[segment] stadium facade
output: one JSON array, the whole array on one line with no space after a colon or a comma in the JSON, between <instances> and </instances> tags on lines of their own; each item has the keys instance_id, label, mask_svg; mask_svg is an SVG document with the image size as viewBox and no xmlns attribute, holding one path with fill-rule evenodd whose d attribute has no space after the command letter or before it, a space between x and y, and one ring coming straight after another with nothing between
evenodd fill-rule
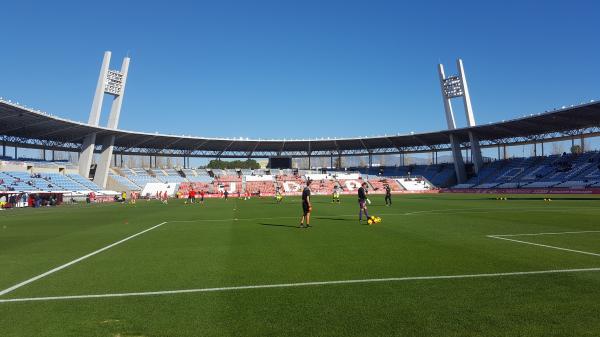
<instances>
[{"instance_id":1,"label":"stadium facade","mask_svg":"<svg viewBox=\"0 0 600 337\"><path fill-rule=\"evenodd\" d=\"M446 76L443 65L438 65L440 84L448 129L433 132L402 134L373 137L304 139L254 139L197 137L128 131L117 128L125 89L130 59L125 57L120 70L110 70L110 52L105 52L88 123L82 123L58 117L14 103L0 98L0 140L2 144L2 157L7 157L6 147L15 147L15 160L18 148L30 148L51 151L65 151L78 153L80 175L90 177L100 186L105 187L111 163L115 166L123 163L123 156L130 155L147 156L156 161L156 157L184 157L184 168L189 167L189 158L197 157L214 158L264 158L277 157L308 158L319 157L340 158L350 156L368 156L370 168L373 156L416 153L431 153L434 163L438 152L451 152L456 182L460 185L468 180L465 162L472 163L474 174L478 175L484 166L481 148L498 148L499 155L508 146L531 144L540 144L544 155L544 143L565 140L579 140L600 135L600 102L591 102L510 120L482 125L476 125L462 59L457 60L458 74ZM452 106L452 99L461 99L464 105L467 127L457 127ZM107 126L99 126L102 102L106 94L112 96L113 100ZM99 154L95 172L90 176L90 169L94 153Z\"/></svg>"}]
</instances>

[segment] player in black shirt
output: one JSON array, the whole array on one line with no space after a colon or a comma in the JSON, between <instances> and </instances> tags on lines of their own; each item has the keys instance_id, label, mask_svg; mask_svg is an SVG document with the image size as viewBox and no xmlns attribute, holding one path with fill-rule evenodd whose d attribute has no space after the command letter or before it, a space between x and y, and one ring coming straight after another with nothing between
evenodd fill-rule
<instances>
[{"instance_id":1,"label":"player in black shirt","mask_svg":"<svg viewBox=\"0 0 600 337\"><path fill-rule=\"evenodd\" d=\"M358 190L358 194L359 210L359 222L362 221L362 218L363 210L367 220L369 217L366 204L367 198L367 193L366 188L367 184L365 181Z\"/></svg>"},{"instance_id":2,"label":"player in black shirt","mask_svg":"<svg viewBox=\"0 0 600 337\"><path fill-rule=\"evenodd\" d=\"M386 206L390 206L392 205L391 196L391 189L388 183L387 185L386 183L385 188L385 200Z\"/></svg>"},{"instance_id":3,"label":"player in black shirt","mask_svg":"<svg viewBox=\"0 0 600 337\"><path fill-rule=\"evenodd\" d=\"M300 226L300 228L303 228L310 227L310 215L312 208L311 201L310 203L310 198L311 192L309 187L311 183L311 180L307 180L306 185L302 193L302 203L303 215L301 219ZM305 219L306 221L306 227L304 224Z\"/></svg>"}]
</instances>

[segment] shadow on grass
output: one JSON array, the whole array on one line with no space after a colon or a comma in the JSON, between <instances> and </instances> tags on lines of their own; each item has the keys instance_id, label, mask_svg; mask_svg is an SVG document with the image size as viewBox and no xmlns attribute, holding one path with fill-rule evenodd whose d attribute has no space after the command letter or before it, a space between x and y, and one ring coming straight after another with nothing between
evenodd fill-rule
<instances>
[{"instance_id":1,"label":"shadow on grass","mask_svg":"<svg viewBox=\"0 0 600 337\"><path fill-rule=\"evenodd\" d=\"M266 226L279 227L296 228L300 228L297 226L281 224L263 223L260 223L261 226Z\"/></svg>"},{"instance_id":2,"label":"shadow on grass","mask_svg":"<svg viewBox=\"0 0 600 337\"><path fill-rule=\"evenodd\" d=\"M348 221L351 219L349 218L331 217L315 216L317 217L313 217L313 219L326 220L343 221Z\"/></svg>"}]
</instances>

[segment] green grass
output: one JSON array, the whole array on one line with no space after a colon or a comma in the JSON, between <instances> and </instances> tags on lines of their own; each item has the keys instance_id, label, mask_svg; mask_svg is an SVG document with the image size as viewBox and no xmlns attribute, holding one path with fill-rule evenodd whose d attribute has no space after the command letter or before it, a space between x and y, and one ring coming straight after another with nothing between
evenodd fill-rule
<instances>
[{"instance_id":1,"label":"green grass","mask_svg":"<svg viewBox=\"0 0 600 337\"><path fill-rule=\"evenodd\" d=\"M600 267L600 257L494 239L486 235L578 231L600 231L600 199L554 198L551 203L535 198L515 196L505 201L496 200L494 195L395 195L393 208L383 206L383 196L373 196L369 213L383 217L383 223L368 227L357 222L357 204L354 197L343 198L341 205L331 204L328 197L314 199L313 229L298 229L301 207L297 198L288 198L278 206L272 199L234 200L208 200L205 206L140 201L136 206L115 204L15 210L0 212L0 286L2 290L162 222L166 224L83 261L5 294L0 299L137 292L361 279L494 273ZM419 336L600 336L600 271L573 273L325 285L124 297L72 299L0 303L0 336ZM510 237L519 240L600 254L600 233Z\"/></svg>"}]
</instances>

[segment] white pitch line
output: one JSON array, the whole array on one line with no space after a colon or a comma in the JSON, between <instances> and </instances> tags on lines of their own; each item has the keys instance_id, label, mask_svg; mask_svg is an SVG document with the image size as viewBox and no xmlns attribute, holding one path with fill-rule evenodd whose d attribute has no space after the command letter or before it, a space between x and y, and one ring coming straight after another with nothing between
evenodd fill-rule
<instances>
[{"instance_id":1,"label":"white pitch line","mask_svg":"<svg viewBox=\"0 0 600 337\"><path fill-rule=\"evenodd\" d=\"M46 272L8 288L0 291L0 296L7 294L19 288L70 266L113 247L165 224L169 223L163 222L159 224L109 245L86 255L69 262ZM446 209L430 210L402 213L382 213L382 215L410 215L423 214L439 212L483 211L487 208L474 208L472 209L464 208L462 209ZM511 236L509 235L488 235L488 237L544 247L596 256L600 256L599 254L539 244L523 241L504 238L503 236ZM185 220L174 220L168 222L177 222L182 223L188 222L213 221L237 221L267 219L274 219L295 218L297 217L257 217L259 218L209 219ZM507 209L488 208L492 210L501 211L524 209L538 209L533 207L516 207ZM353 281L330 281L336 283L355 283L366 282L370 280L357 280ZM272 285L268 286L253 286L243 287L240 289L251 288L264 288L275 287ZM105 297L107 296L89 295L91 297ZM332 216L354 216L353 215L329 215ZM403 279L380 279L383 280L405 280ZM194 292L201 291L210 291L208 290L201 290L195 289ZM589 207L577 207L577 209L583 209ZM282 288L285 285L274 285ZM186 290L175 292L190 292ZM600 231L584 231L587 232L600 232ZM438 277L441 278L454 278L452 277ZM320 285L323 282L315 282ZM558 233L546 233L549 234L560 234ZM0 300L1 303L7 300Z\"/></svg>"},{"instance_id":2,"label":"white pitch line","mask_svg":"<svg viewBox=\"0 0 600 337\"><path fill-rule=\"evenodd\" d=\"M565 232L550 232L534 233L514 234L507 234L489 235L490 236L501 237L505 237L526 236L532 236L553 235L573 234L594 233L600 233L600 231L569 231Z\"/></svg>"},{"instance_id":3,"label":"white pitch line","mask_svg":"<svg viewBox=\"0 0 600 337\"><path fill-rule=\"evenodd\" d=\"M38 280L49 275L59 271L93 256L138 236L161 226L168 222L163 222L159 224L125 238L102 248L83 256L48 271L44 273L24 281L6 289L0 291L0 296L4 295L13 291L21 287Z\"/></svg>"},{"instance_id":4,"label":"white pitch line","mask_svg":"<svg viewBox=\"0 0 600 337\"><path fill-rule=\"evenodd\" d=\"M579 269L567 269L496 273L473 274L453 275L423 276L388 278L364 279L327 281L275 284L252 285L210 288L182 289L176 290L141 292L102 294L77 295L23 298L0 299L0 303L43 301L81 299L106 298L122 297L145 296L166 295L192 293L217 292L258 289L277 288L283 288L348 284L391 282L434 280L499 277L531 275L586 272L595 272L600 271L600 268L583 268Z\"/></svg>"},{"instance_id":5,"label":"white pitch line","mask_svg":"<svg viewBox=\"0 0 600 337\"><path fill-rule=\"evenodd\" d=\"M546 206L539 207L535 206L533 207L515 207L501 208L495 207L465 208L443 209L428 210L416 211L393 215L415 215L436 213L451 214L467 212L480 212L489 213L494 212L513 211L524 210L535 211L542 210L545 212L564 212L572 210L578 210L576 211L587 210L597 210L597 207L587 207L589 206L578 207L560 208L550 209Z\"/></svg>"},{"instance_id":6,"label":"white pitch line","mask_svg":"<svg viewBox=\"0 0 600 337\"><path fill-rule=\"evenodd\" d=\"M524 244L548 248L565 251L583 254L588 255L596 256L600 257L600 254L596 253L582 251L565 248L554 246L547 245L530 242L512 239L507 238L498 236L491 235L487 235L487 238L488 237L501 240L505 240Z\"/></svg>"},{"instance_id":7,"label":"white pitch line","mask_svg":"<svg viewBox=\"0 0 600 337\"><path fill-rule=\"evenodd\" d=\"M512 207L503 209L493 208L465 208L445 209L427 210L403 213L379 213L379 215L386 216L405 216L431 214L435 213L444 212L444 214L450 214L468 212L510 211L527 210L531 211L540 210L544 210L544 212L558 211L561 212L567 211L570 209L552 209L550 210L546 207ZM175 220L169 220L169 223L183 223L206 222L221 222L242 221L265 220L288 219L297 219L297 216L281 216L279 217L265 217L243 218L210 219ZM312 215L316 219L326 219L329 217L356 217L356 214L336 214ZM597 209L597 207L576 207L577 210L586 209Z\"/></svg>"}]
</instances>

